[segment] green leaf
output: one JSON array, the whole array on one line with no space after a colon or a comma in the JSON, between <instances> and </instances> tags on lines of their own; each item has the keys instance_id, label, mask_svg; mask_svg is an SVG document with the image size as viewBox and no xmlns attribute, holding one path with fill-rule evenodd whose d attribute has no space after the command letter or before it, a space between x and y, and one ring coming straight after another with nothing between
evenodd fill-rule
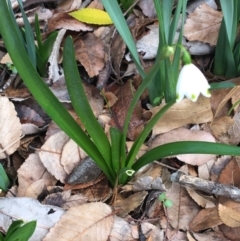
<instances>
[{"instance_id":1,"label":"green leaf","mask_svg":"<svg viewBox=\"0 0 240 241\"><path fill-rule=\"evenodd\" d=\"M13 21L5 0L0 0L0 29L3 40L6 48L12 60L25 84L36 100L43 109L56 124L74 141L94 160L98 160L104 163L105 161L100 153L94 144L68 112L63 105L53 94L46 84L43 81L29 59L24 47L19 39L15 28L14 27L14 21ZM114 179L108 176L110 182L114 185Z\"/></svg>"},{"instance_id":2,"label":"green leaf","mask_svg":"<svg viewBox=\"0 0 240 241\"><path fill-rule=\"evenodd\" d=\"M183 141L181 142L177 142L165 144L154 148L146 153L138 159L132 167L135 171L139 170L140 168L149 163L155 160L157 160L170 156L182 154L208 154L223 155L227 155L240 156L240 147L223 144L217 143L206 142L196 141Z\"/></svg>"},{"instance_id":3,"label":"green leaf","mask_svg":"<svg viewBox=\"0 0 240 241\"><path fill-rule=\"evenodd\" d=\"M43 43L42 45L42 49L40 50L40 54L43 60L44 62L45 60L46 64L52 51L53 46L58 34L57 31L55 31L51 33Z\"/></svg>"},{"instance_id":4,"label":"green leaf","mask_svg":"<svg viewBox=\"0 0 240 241\"><path fill-rule=\"evenodd\" d=\"M145 76L145 74L141 65L135 43L133 39L125 19L117 2L117 0L110 0L112 1L106 0L102 0L102 5L103 3L104 7L110 16L116 28L126 44L129 50L134 61L139 72L143 79Z\"/></svg>"},{"instance_id":5,"label":"green leaf","mask_svg":"<svg viewBox=\"0 0 240 241\"><path fill-rule=\"evenodd\" d=\"M32 29L27 17L24 11L23 7L22 0L18 0L19 5L22 15L24 22L25 31L26 43L27 51L30 59L34 67L38 66L37 65L36 60L36 52L35 48L34 37Z\"/></svg>"},{"instance_id":6,"label":"green leaf","mask_svg":"<svg viewBox=\"0 0 240 241\"><path fill-rule=\"evenodd\" d=\"M24 222L21 220L16 220L15 222L14 220L8 229L5 237L5 240L8 240L11 235L19 228L21 227Z\"/></svg>"},{"instance_id":7,"label":"green leaf","mask_svg":"<svg viewBox=\"0 0 240 241\"><path fill-rule=\"evenodd\" d=\"M164 192L160 194L158 198L162 203L165 199L166 201L166 192Z\"/></svg>"},{"instance_id":8,"label":"green leaf","mask_svg":"<svg viewBox=\"0 0 240 241\"><path fill-rule=\"evenodd\" d=\"M64 44L63 63L65 78L70 98L73 106L77 114L80 118L83 124L94 143L101 154L101 158L95 158L94 160L104 172L104 173L109 175L113 175L113 171L111 167L111 147L107 137L102 128L96 119L90 106L84 90L75 59L75 56L72 39L68 36ZM104 161L100 161L103 157Z\"/></svg>"},{"instance_id":9,"label":"green leaf","mask_svg":"<svg viewBox=\"0 0 240 241\"><path fill-rule=\"evenodd\" d=\"M172 207L173 203L171 200L167 199L168 200L165 200L163 204L164 204L164 206L168 208Z\"/></svg>"},{"instance_id":10,"label":"green leaf","mask_svg":"<svg viewBox=\"0 0 240 241\"><path fill-rule=\"evenodd\" d=\"M35 230L37 221L31 221L27 223L20 227L16 230L15 231L6 241L27 241L31 237Z\"/></svg>"},{"instance_id":11,"label":"green leaf","mask_svg":"<svg viewBox=\"0 0 240 241\"><path fill-rule=\"evenodd\" d=\"M71 16L79 21L86 23L93 24L102 25L111 24L113 23L110 17L107 12L103 11L99 9L89 8L85 8L83 9L82 9L68 13Z\"/></svg>"},{"instance_id":12,"label":"green leaf","mask_svg":"<svg viewBox=\"0 0 240 241\"><path fill-rule=\"evenodd\" d=\"M35 18L35 26L36 38L38 46L38 48L41 52L42 47L42 43L41 34L39 23L38 16L36 13Z\"/></svg>"},{"instance_id":13,"label":"green leaf","mask_svg":"<svg viewBox=\"0 0 240 241\"><path fill-rule=\"evenodd\" d=\"M120 169L121 157L122 156L121 151L121 146L122 134L118 129L111 127L110 129L110 133L112 148L112 169L117 173L118 173Z\"/></svg>"},{"instance_id":14,"label":"green leaf","mask_svg":"<svg viewBox=\"0 0 240 241\"><path fill-rule=\"evenodd\" d=\"M220 89L227 88L233 88L237 85L233 84L235 83L229 82L225 81L227 82L212 83L209 85L211 86L210 90Z\"/></svg>"},{"instance_id":15,"label":"green leaf","mask_svg":"<svg viewBox=\"0 0 240 241\"><path fill-rule=\"evenodd\" d=\"M10 182L8 177L1 163L0 165L0 189L5 190L3 191L7 191L8 189L9 184L10 186Z\"/></svg>"},{"instance_id":16,"label":"green leaf","mask_svg":"<svg viewBox=\"0 0 240 241\"><path fill-rule=\"evenodd\" d=\"M139 150L144 142L151 131L153 127L157 122L167 111L175 102L176 101L172 101L165 105L148 123L144 128L144 129L140 134L136 140L135 140L133 145L128 154L126 162L128 167L131 168L135 160L136 156L139 151Z\"/></svg>"}]
</instances>

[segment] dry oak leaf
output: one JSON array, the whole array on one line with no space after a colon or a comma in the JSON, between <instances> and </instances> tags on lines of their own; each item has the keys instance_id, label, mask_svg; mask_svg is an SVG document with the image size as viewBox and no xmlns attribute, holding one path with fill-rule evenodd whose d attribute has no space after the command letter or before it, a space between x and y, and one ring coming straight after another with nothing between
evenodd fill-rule
<instances>
[{"instance_id":1,"label":"dry oak leaf","mask_svg":"<svg viewBox=\"0 0 240 241\"><path fill-rule=\"evenodd\" d=\"M200 210L200 208L190 197L184 188L183 188L177 183L173 183L171 189L170 189L166 191L167 199L173 200L173 206L167 210L168 216L168 218L172 227L176 229L176 228L184 230L188 230L190 224L192 220L197 214Z\"/></svg>"},{"instance_id":2,"label":"dry oak leaf","mask_svg":"<svg viewBox=\"0 0 240 241\"><path fill-rule=\"evenodd\" d=\"M31 154L25 161L18 170L18 181L19 183L17 195L18 197L25 196L31 197L33 198L37 198L39 194L43 191L44 186L51 186L55 185L57 181L46 169L43 165L38 155L36 154ZM36 185L34 186L35 183L40 187L42 183L42 188L36 188ZM34 193L30 191L33 187L35 187L35 191Z\"/></svg>"},{"instance_id":3,"label":"dry oak leaf","mask_svg":"<svg viewBox=\"0 0 240 241\"><path fill-rule=\"evenodd\" d=\"M205 43L209 43L211 46L216 45L218 37L219 30L222 19L222 13L213 9L208 5L204 3L203 3L192 13L189 16L184 27L184 36L190 41L200 41Z\"/></svg>"},{"instance_id":4,"label":"dry oak leaf","mask_svg":"<svg viewBox=\"0 0 240 241\"><path fill-rule=\"evenodd\" d=\"M99 74L99 73L103 68L105 64L105 55L103 42L93 34L92 33L88 33L80 39L76 40L75 43L75 47L76 59L83 65L87 72L90 78L91 78Z\"/></svg>"},{"instance_id":5,"label":"dry oak leaf","mask_svg":"<svg viewBox=\"0 0 240 241\"><path fill-rule=\"evenodd\" d=\"M66 13L56 13L52 18L48 20L48 27L49 31L52 31L56 29L63 29L75 31L79 32L80 31L92 31L93 29L92 27L84 23L80 22L72 17Z\"/></svg>"},{"instance_id":6,"label":"dry oak leaf","mask_svg":"<svg viewBox=\"0 0 240 241\"><path fill-rule=\"evenodd\" d=\"M214 137L209 133L205 131L197 130L189 130L185 128L182 127L157 136L153 141L149 147L150 150L154 148L155 147L160 146L164 144L180 141L205 141L214 143L215 141ZM199 166L204 164L215 157L215 155L205 154L183 154L179 155L176 155L177 158L183 162L184 162L188 164L195 165Z\"/></svg>"},{"instance_id":7,"label":"dry oak leaf","mask_svg":"<svg viewBox=\"0 0 240 241\"><path fill-rule=\"evenodd\" d=\"M212 228L222 224L222 222L220 218L219 219L218 211L217 207L214 207L210 208L206 208L201 210L191 222L190 226L190 230L195 232Z\"/></svg>"},{"instance_id":8,"label":"dry oak leaf","mask_svg":"<svg viewBox=\"0 0 240 241\"><path fill-rule=\"evenodd\" d=\"M7 97L0 97L0 159L4 159L9 155L10 155L15 152L20 145L20 138L22 134L22 129L20 121L18 117L17 118L17 113L13 104Z\"/></svg>"},{"instance_id":9,"label":"dry oak leaf","mask_svg":"<svg viewBox=\"0 0 240 241\"><path fill-rule=\"evenodd\" d=\"M57 179L64 183L67 177L78 163L87 155L81 148L77 146L77 144L70 139L64 132L61 131L49 137L45 143L41 148L41 151L39 152L39 156L43 164L48 171Z\"/></svg>"},{"instance_id":10,"label":"dry oak leaf","mask_svg":"<svg viewBox=\"0 0 240 241\"><path fill-rule=\"evenodd\" d=\"M162 117L156 124L153 128L152 136L153 135L154 136L159 134L164 133L179 127L189 124L193 124L204 123L212 121L213 117L209 98L204 97L200 96L197 101L198 102L192 102L192 101L188 99L184 99L179 103L174 104ZM157 107L155 107L148 112L150 112L154 115L165 105L161 105Z\"/></svg>"},{"instance_id":11,"label":"dry oak leaf","mask_svg":"<svg viewBox=\"0 0 240 241\"><path fill-rule=\"evenodd\" d=\"M225 224L230 227L234 228L235 227L239 227L240 225L240 216L239 211L238 213L239 208L235 209L230 208L225 206L221 204L219 204L218 209L220 218L224 224Z\"/></svg>"},{"instance_id":12,"label":"dry oak leaf","mask_svg":"<svg viewBox=\"0 0 240 241\"><path fill-rule=\"evenodd\" d=\"M93 203L89 203L70 208L61 218L58 222L50 231L42 241L64 241L68 240L75 241L107 241L113 225L114 217L112 213L111 207L106 204L98 202Z\"/></svg>"},{"instance_id":13,"label":"dry oak leaf","mask_svg":"<svg viewBox=\"0 0 240 241\"><path fill-rule=\"evenodd\" d=\"M113 226L111 232L109 236L109 240L114 241L134 241L132 234L132 232L131 227L129 223L123 219L117 216L114 216L114 221Z\"/></svg>"}]
</instances>

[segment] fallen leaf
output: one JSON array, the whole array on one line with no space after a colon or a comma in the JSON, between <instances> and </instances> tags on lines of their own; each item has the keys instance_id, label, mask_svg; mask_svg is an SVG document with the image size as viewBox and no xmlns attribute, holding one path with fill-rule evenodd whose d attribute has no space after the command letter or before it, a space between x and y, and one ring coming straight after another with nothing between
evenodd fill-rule
<instances>
[{"instance_id":1,"label":"fallen leaf","mask_svg":"<svg viewBox=\"0 0 240 241\"><path fill-rule=\"evenodd\" d=\"M228 132L233 129L234 122L233 118L229 116L225 116L218 118L214 119L212 123L209 126L215 138L222 142L223 143L230 144L231 140L231 138Z\"/></svg>"},{"instance_id":2,"label":"fallen leaf","mask_svg":"<svg viewBox=\"0 0 240 241\"><path fill-rule=\"evenodd\" d=\"M172 207L167 209L167 211L168 219L172 227L176 229L188 230L190 224L192 220L197 214L200 210L199 206L192 200L188 194L185 189L178 184L173 182L172 187L172 188L166 191L167 200L168 199L169 199L173 201L173 205Z\"/></svg>"},{"instance_id":3,"label":"fallen leaf","mask_svg":"<svg viewBox=\"0 0 240 241\"><path fill-rule=\"evenodd\" d=\"M52 31L56 29L65 29L79 32L80 31L92 31L93 29L92 27L84 23L80 22L72 17L66 13L56 13L52 18L48 20L48 25L49 31Z\"/></svg>"},{"instance_id":4,"label":"fallen leaf","mask_svg":"<svg viewBox=\"0 0 240 241\"><path fill-rule=\"evenodd\" d=\"M103 11L99 9L89 8L85 8L69 13L69 15L73 17L79 21L90 24L104 25L113 23L110 17L107 12Z\"/></svg>"},{"instance_id":5,"label":"fallen leaf","mask_svg":"<svg viewBox=\"0 0 240 241\"><path fill-rule=\"evenodd\" d=\"M164 241L164 230L159 228L156 226L152 224L147 222L143 222L141 225L141 228L144 235L149 239L146 240L157 241Z\"/></svg>"},{"instance_id":6,"label":"fallen leaf","mask_svg":"<svg viewBox=\"0 0 240 241\"><path fill-rule=\"evenodd\" d=\"M211 45L216 45L218 37L218 34L220 26L222 19L222 13L213 9L208 5L204 3L203 3L192 13L188 17L184 26L184 35L188 40L193 41L198 40L196 41L201 41L205 43L209 43Z\"/></svg>"},{"instance_id":7,"label":"fallen leaf","mask_svg":"<svg viewBox=\"0 0 240 241\"><path fill-rule=\"evenodd\" d=\"M134 87L131 83L131 81L129 81L126 83L118 89L116 95L118 99L116 103L112 106L112 111L114 114L111 121L111 125L120 129L123 128L125 121L126 116L132 99L135 92L135 88ZM134 109L130 122L128 129L127 137L131 140L135 140L138 135L142 131L144 122L142 118L142 110L141 103L142 102L138 101Z\"/></svg>"},{"instance_id":8,"label":"fallen leaf","mask_svg":"<svg viewBox=\"0 0 240 241\"><path fill-rule=\"evenodd\" d=\"M209 97L208 99L202 96L200 96L197 101L198 102L192 102L192 101L188 99L184 99L179 103L174 104L162 117L156 124L153 128L152 136L167 132L176 128L181 127L188 124L193 124L204 123L212 121L213 116L212 114ZM154 115L165 105L160 105L159 107L155 107L148 112L150 112Z\"/></svg>"},{"instance_id":9,"label":"fallen leaf","mask_svg":"<svg viewBox=\"0 0 240 241\"><path fill-rule=\"evenodd\" d=\"M91 78L99 74L99 73L103 68L105 64L105 55L103 42L99 39L93 34L91 33L87 33L86 35L79 39L75 41L74 46L75 44L75 47L76 59L83 65L87 72L90 78Z\"/></svg>"},{"instance_id":10,"label":"fallen leaf","mask_svg":"<svg viewBox=\"0 0 240 241\"><path fill-rule=\"evenodd\" d=\"M217 241L230 241L228 238L227 238L221 233L217 231L209 231L211 230L207 231L203 233L192 233L194 237L194 239L190 240L189 238L189 241L208 241L212 240ZM233 241L235 240L231 239L231 241Z\"/></svg>"},{"instance_id":11,"label":"fallen leaf","mask_svg":"<svg viewBox=\"0 0 240 241\"><path fill-rule=\"evenodd\" d=\"M66 182L69 184L78 184L90 182L97 179L100 175L102 172L101 170L95 162L88 156L85 158L74 168L72 172L68 177ZM92 171L89 171L90 170Z\"/></svg>"},{"instance_id":12,"label":"fallen leaf","mask_svg":"<svg viewBox=\"0 0 240 241\"><path fill-rule=\"evenodd\" d=\"M0 225L2 229L6 232L8 228L12 222L12 220L23 220L27 222L34 220L37 220L37 226L34 232L29 241L42 241L45 236L48 232L50 228L54 226L59 220L65 211L63 209L53 206L40 204L37 200L29 198L17 197L12 198L0 198Z\"/></svg>"},{"instance_id":13,"label":"fallen leaf","mask_svg":"<svg viewBox=\"0 0 240 241\"><path fill-rule=\"evenodd\" d=\"M148 193L145 191L140 191L142 192L137 192L133 194L126 198L120 196L120 193L117 197L117 199L114 204L114 207L117 211L118 209L118 215L120 215L122 217L126 216L128 213L132 211L136 208L140 206L147 195Z\"/></svg>"},{"instance_id":14,"label":"fallen leaf","mask_svg":"<svg viewBox=\"0 0 240 241\"><path fill-rule=\"evenodd\" d=\"M164 144L180 141L202 141L213 142L214 144L215 140L214 138L210 133L203 131L193 130L189 130L185 128L179 128L174 130L173 130L158 136L155 138L149 147L150 150L154 148L155 147L160 146ZM184 162L188 164L195 165L199 166L214 158L215 156L216 155L204 154L184 154L180 155L176 155L177 158L183 162Z\"/></svg>"},{"instance_id":15,"label":"fallen leaf","mask_svg":"<svg viewBox=\"0 0 240 241\"><path fill-rule=\"evenodd\" d=\"M220 174L218 178L218 182L223 184L228 185L234 186L240 188L240 177L239 172L240 174L240 167L236 157L232 157L230 161L226 164L225 165Z\"/></svg>"},{"instance_id":16,"label":"fallen leaf","mask_svg":"<svg viewBox=\"0 0 240 241\"><path fill-rule=\"evenodd\" d=\"M206 208L200 211L195 217L192 221L190 225L190 230L196 232L203 230L213 228L221 224L222 224L222 222L218 214L218 209L217 207L214 207L210 208Z\"/></svg>"},{"instance_id":17,"label":"fallen leaf","mask_svg":"<svg viewBox=\"0 0 240 241\"><path fill-rule=\"evenodd\" d=\"M43 204L48 205L52 205L66 209L64 210L71 208L69 207L77 206L81 205L87 202L87 199L83 194L79 193L75 195L71 195L71 190L69 190L67 191L59 192L51 194L50 194L44 199Z\"/></svg>"},{"instance_id":18,"label":"fallen leaf","mask_svg":"<svg viewBox=\"0 0 240 241\"><path fill-rule=\"evenodd\" d=\"M155 6L153 2L154 1L144 0L140 0L138 4L139 6L142 10L145 16L146 16L150 18L152 18L156 17L156 11Z\"/></svg>"},{"instance_id":19,"label":"fallen leaf","mask_svg":"<svg viewBox=\"0 0 240 241\"><path fill-rule=\"evenodd\" d=\"M198 177L206 180L210 180L211 170L216 161L217 160L214 159L210 160L204 164L198 167ZM190 175L192 175L191 173Z\"/></svg>"},{"instance_id":20,"label":"fallen leaf","mask_svg":"<svg viewBox=\"0 0 240 241\"><path fill-rule=\"evenodd\" d=\"M239 215L240 205L236 210L236 206L235 209L232 209L223 205L219 204L218 207L219 214L220 218L224 224L225 224L230 227L239 227L240 225L240 213Z\"/></svg>"},{"instance_id":21,"label":"fallen leaf","mask_svg":"<svg viewBox=\"0 0 240 241\"><path fill-rule=\"evenodd\" d=\"M59 12L67 12L75 10L80 8L81 4L82 4L82 0L67 0L60 2L60 5L59 3L56 10Z\"/></svg>"},{"instance_id":22,"label":"fallen leaf","mask_svg":"<svg viewBox=\"0 0 240 241\"><path fill-rule=\"evenodd\" d=\"M213 91L213 94L211 98L211 103L214 114L214 119L217 117L225 116L228 113L229 109L226 105L230 99L236 95L240 90L240 86L238 86L231 89L229 89L217 90Z\"/></svg>"},{"instance_id":23,"label":"fallen leaf","mask_svg":"<svg viewBox=\"0 0 240 241\"><path fill-rule=\"evenodd\" d=\"M233 124L228 130L228 134L230 135L230 144L234 145L238 145L240 141L240 112L239 112L235 113L235 114L233 118L234 123Z\"/></svg>"},{"instance_id":24,"label":"fallen leaf","mask_svg":"<svg viewBox=\"0 0 240 241\"><path fill-rule=\"evenodd\" d=\"M11 103L7 97L1 97L0 95L0 159L5 159L9 155L10 155L16 151L20 144L20 138L22 134L22 129L20 121L18 117L17 118L17 113L12 102Z\"/></svg>"},{"instance_id":25,"label":"fallen leaf","mask_svg":"<svg viewBox=\"0 0 240 241\"><path fill-rule=\"evenodd\" d=\"M19 184L18 189L17 196L20 197L26 196L34 198L38 198L38 196L43 190L43 188L38 190L34 195L30 195L29 190L35 182L38 182L38 186L39 184L40 186L39 181L41 181L43 185L42 187L46 186L51 186L55 185L57 181L46 169L43 165L38 155L36 154L30 154L29 156L21 166L18 170L18 180ZM28 196L27 194L28 191Z\"/></svg>"},{"instance_id":26,"label":"fallen leaf","mask_svg":"<svg viewBox=\"0 0 240 241\"><path fill-rule=\"evenodd\" d=\"M86 157L86 153L63 132L61 131L49 137L42 147L40 153L39 151L39 156L42 162L45 167L55 178L63 183L65 183L67 177L71 172L76 165L85 157Z\"/></svg>"},{"instance_id":27,"label":"fallen leaf","mask_svg":"<svg viewBox=\"0 0 240 241\"><path fill-rule=\"evenodd\" d=\"M72 207L68 210L65 213L54 227L50 229L49 233L46 236L43 241L68 240L75 241L107 241L112 228L114 219L111 208L107 204L97 202L93 203L89 203L74 207Z\"/></svg>"},{"instance_id":28,"label":"fallen leaf","mask_svg":"<svg viewBox=\"0 0 240 241\"><path fill-rule=\"evenodd\" d=\"M214 202L217 202L212 198L214 197L209 196L205 197L202 195L198 193L198 192L191 188L186 188L186 190L191 198L200 206L207 209L208 208L212 208L216 206Z\"/></svg>"},{"instance_id":29,"label":"fallen leaf","mask_svg":"<svg viewBox=\"0 0 240 241\"><path fill-rule=\"evenodd\" d=\"M114 221L111 232L109 236L109 240L114 241L133 241L133 235L132 237L131 227L129 223L123 219L117 216L114 216Z\"/></svg>"}]
</instances>

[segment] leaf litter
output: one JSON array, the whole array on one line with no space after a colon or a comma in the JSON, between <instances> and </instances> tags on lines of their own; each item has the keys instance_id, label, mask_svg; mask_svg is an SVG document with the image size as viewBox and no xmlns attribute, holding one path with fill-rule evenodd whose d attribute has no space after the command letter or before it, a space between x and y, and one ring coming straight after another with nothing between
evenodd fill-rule
<instances>
[{"instance_id":1,"label":"leaf litter","mask_svg":"<svg viewBox=\"0 0 240 241\"><path fill-rule=\"evenodd\" d=\"M22 219L26 221L37 220L37 228L30 240L132 240L238 240L240 232L239 202L234 201L233 197L226 195L211 195L198 190L198 185L212 181L221 184L224 192L231 186L239 188L239 157L217 157L213 155L183 155L173 156L151 163L142 169L125 185L112 190L104 176L89 163L84 168L84 162L88 158L85 152L80 148L52 123L50 119L28 97L30 96L25 86L14 80L9 87L0 98L0 158L13 184L8 193L3 193L0 202L0 228L6 232L13 219ZM104 10L100 1L68 0L60 3L56 1L54 9L52 4L46 5L47 14L42 16L41 28L45 36L56 30L66 29L72 35L75 46L75 52L81 75L85 82L84 88L95 115L108 135L110 126L122 128L129 103L141 80L126 54L126 46L118 34L114 34L114 27L93 25L73 19L68 13L85 7ZM195 104L186 99L172 107L157 124L137 155L139 157L155 146L175 141L196 140L225 143L235 145L239 145L239 105L235 106L230 115L228 113L232 105L239 100L239 78L230 80L238 86L234 89L213 91L211 100L201 97ZM184 44L192 54L200 54L198 63L203 64L204 55L211 53L211 46L215 46L222 16L221 12L216 9L214 1L194 1L189 4L187 10L189 14L184 27ZM158 44L158 27L153 1L141 0L137 3L138 11L134 9L130 23L137 47L146 67L155 58ZM72 108L64 80L64 74L59 74L62 58L61 54L62 40L55 43L56 48L49 61L49 74L45 81L51 84L50 88L77 121L81 125ZM130 123L127 146L130 147L144 126L162 106L146 109L139 102ZM197 178L199 182L194 189L171 181L171 175L176 169ZM166 197L174 202L172 208L167 208L157 198L162 192L166 192ZM25 5L32 9L37 6L34 11L40 11L44 1L26 1ZM3 77L7 80L7 75L2 72ZM0 63L7 63L3 58ZM206 52L207 44L211 45ZM141 101L147 96L146 92ZM95 86L102 89L102 93ZM86 2L91 2L87 7Z\"/></svg>"}]
</instances>

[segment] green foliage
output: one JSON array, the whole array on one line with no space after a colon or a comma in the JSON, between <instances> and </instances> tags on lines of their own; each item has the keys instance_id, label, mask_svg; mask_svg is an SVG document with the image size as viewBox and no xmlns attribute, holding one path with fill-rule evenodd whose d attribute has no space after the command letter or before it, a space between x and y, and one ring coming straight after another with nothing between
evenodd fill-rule
<instances>
[{"instance_id":1,"label":"green foliage","mask_svg":"<svg viewBox=\"0 0 240 241\"><path fill-rule=\"evenodd\" d=\"M159 202L160 200L166 208L168 208L172 207L173 203L171 200L167 199L166 194L165 192L164 192L160 194L158 198L159 198Z\"/></svg>"},{"instance_id":2,"label":"green foliage","mask_svg":"<svg viewBox=\"0 0 240 241\"><path fill-rule=\"evenodd\" d=\"M159 69L164 60L168 59L171 52L168 47L159 48L159 54L154 65L149 73L146 75L141 67L135 45L127 25L116 0L107 1L102 0L105 7L114 22L118 24L118 30L126 42L131 52L133 58L143 78L144 79L134 95L125 119L123 130L121 131L115 128L110 129L111 144L93 114L84 91L75 59L73 44L71 37L67 37L64 44L63 63L65 77L69 94L74 108L85 127L86 131L83 131L65 108L53 94L43 81L31 60L24 43L21 39L21 35L13 15L11 7L7 4L6 0L0 0L0 32L2 36L7 50L11 58L21 77L32 94L44 110L60 128L90 156L103 171L113 187L117 181L125 184L129 177L127 174L131 174L150 162L167 156L188 153L225 154L240 155L240 148L223 144L196 142L182 142L166 144L155 148L145 154L136 161L137 153L149 134L155 124L171 106L175 103L175 99L170 101L150 120L134 143L128 154L126 148L126 139L128 128L133 111L136 104L143 92L150 84L159 72ZM44 44L42 44L39 33L36 34L39 48ZM180 56L181 51L175 50L174 54ZM31 36L26 33L26 37L30 43ZM166 36L171 39L171 30ZM172 29L175 29L174 24L171 23ZM176 63L173 61L172 66ZM180 0L179 2L185 2Z\"/></svg>"},{"instance_id":3,"label":"green foliage","mask_svg":"<svg viewBox=\"0 0 240 241\"><path fill-rule=\"evenodd\" d=\"M38 15L35 16L35 28L36 34L37 46L35 45L33 32L31 26L25 13L23 8L22 1L18 0L21 12L23 17L24 23L24 28L22 31L23 36L20 36L20 32L18 30L18 37L22 39L22 42L25 42L25 47L27 51L29 57L34 67L37 68L41 76L45 76L47 71L47 62L52 50L52 48L57 36L57 32L55 31L50 34L43 43L41 36L40 28L38 19Z\"/></svg>"},{"instance_id":4,"label":"green foliage","mask_svg":"<svg viewBox=\"0 0 240 241\"><path fill-rule=\"evenodd\" d=\"M35 30L36 34L37 46L35 46L36 50L37 66L39 72L41 76L45 76L47 71L47 62L51 53L53 45L55 41L57 36L57 32L55 31L50 34L46 39L44 42L42 42L41 35L38 18L38 15L35 15Z\"/></svg>"},{"instance_id":5,"label":"green foliage","mask_svg":"<svg viewBox=\"0 0 240 241\"><path fill-rule=\"evenodd\" d=\"M36 221L31 221L27 223L23 224L25 223L21 220L16 220L18 221L13 221L8 230L5 236L5 238L0 232L0 241L28 241L34 232L36 227Z\"/></svg>"},{"instance_id":6,"label":"green foliage","mask_svg":"<svg viewBox=\"0 0 240 241\"><path fill-rule=\"evenodd\" d=\"M119 4L120 3L123 10L126 11L132 6L135 1L136 0L118 0Z\"/></svg>"},{"instance_id":7,"label":"green foliage","mask_svg":"<svg viewBox=\"0 0 240 241\"><path fill-rule=\"evenodd\" d=\"M8 187L10 183L9 179L1 163L0 166L0 189L5 190L3 191L7 191L8 189Z\"/></svg>"},{"instance_id":8,"label":"green foliage","mask_svg":"<svg viewBox=\"0 0 240 241\"><path fill-rule=\"evenodd\" d=\"M217 43L215 53L214 66L213 70L214 74L223 76L232 77L236 77L240 75L240 43L239 41L235 43L237 34L237 30L239 22L240 16L240 1L229 0L231 1L220 0L221 5L223 13L223 18L221 24Z\"/></svg>"},{"instance_id":9,"label":"green foliage","mask_svg":"<svg viewBox=\"0 0 240 241\"><path fill-rule=\"evenodd\" d=\"M15 66L11 63L6 63L6 65L9 71L10 70L11 71L15 74L17 74L17 70Z\"/></svg>"}]
</instances>

